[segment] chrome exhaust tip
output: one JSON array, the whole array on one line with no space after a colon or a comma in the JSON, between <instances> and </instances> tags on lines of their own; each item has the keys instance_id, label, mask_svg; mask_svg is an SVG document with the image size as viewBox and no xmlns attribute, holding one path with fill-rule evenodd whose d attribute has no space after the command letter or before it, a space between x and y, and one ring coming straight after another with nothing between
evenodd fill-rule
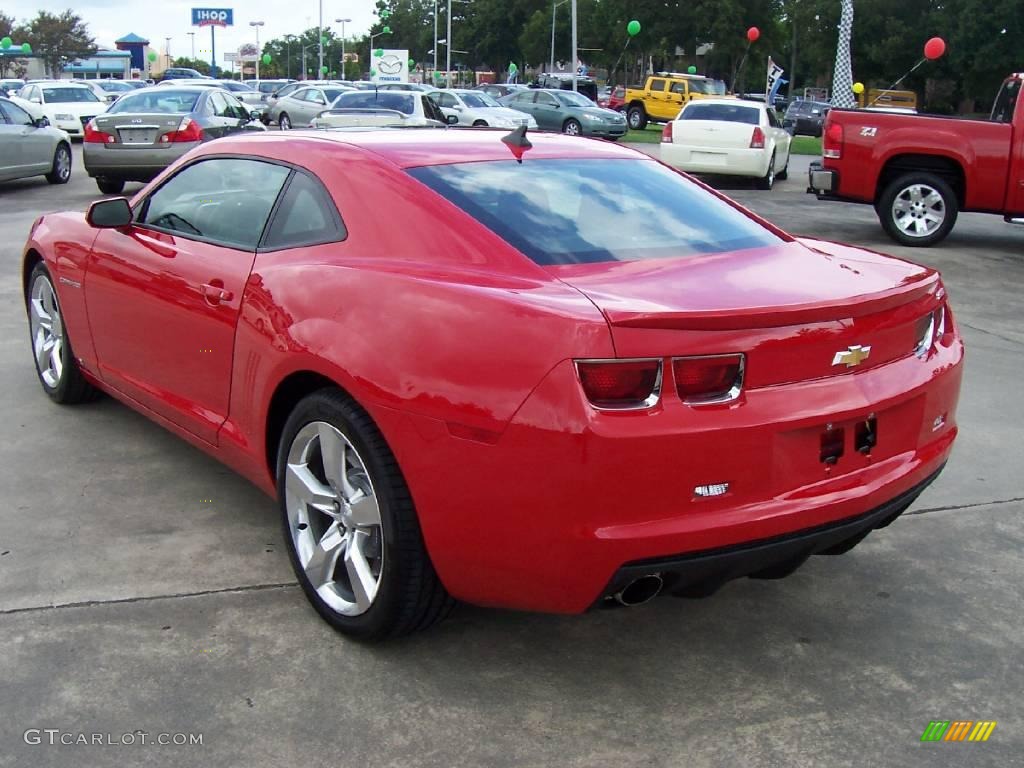
<instances>
[{"instance_id":1,"label":"chrome exhaust tip","mask_svg":"<svg viewBox=\"0 0 1024 768\"><path fill-rule=\"evenodd\" d=\"M636 579L614 595L615 601L624 606L632 607L647 603L659 594L663 586L663 578L658 574L649 574Z\"/></svg>"}]
</instances>

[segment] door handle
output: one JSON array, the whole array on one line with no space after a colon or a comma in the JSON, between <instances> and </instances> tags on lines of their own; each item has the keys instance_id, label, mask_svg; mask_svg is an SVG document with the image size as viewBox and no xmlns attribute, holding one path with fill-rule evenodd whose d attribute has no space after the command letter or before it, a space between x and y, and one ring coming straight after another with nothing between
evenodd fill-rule
<instances>
[{"instance_id":1,"label":"door handle","mask_svg":"<svg viewBox=\"0 0 1024 768\"><path fill-rule=\"evenodd\" d=\"M213 280L208 284L201 284L200 289L202 294L208 303L215 306L223 302L230 302L233 298L233 293L223 287L223 282L219 280Z\"/></svg>"}]
</instances>

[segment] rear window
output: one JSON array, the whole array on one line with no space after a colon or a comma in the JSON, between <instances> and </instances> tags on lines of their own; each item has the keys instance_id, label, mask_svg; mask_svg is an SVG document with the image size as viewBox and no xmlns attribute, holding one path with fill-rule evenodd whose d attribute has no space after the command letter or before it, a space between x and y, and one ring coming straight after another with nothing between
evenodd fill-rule
<instances>
[{"instance_id":1,"label":"rear window","mask_svg":"<svg viewBox=\"0 0 1024 768\"><path fill-rule=\"evenodd\" d=\"M731 122L755 125L760 123L760 109L730 104L706 104L698 102L692 102L683 109L679 117L680 120L698 120Z\"/></svg>"},{"instance_id":2,"label":"rear window","mask_svg":"<svg viewBox=\"0 0 1024 768\"><path fill-rule=\"evenodd\" d=\"M394 110L407 115L412 115L415 111L414 98L413 94L382 91L343 92L332 104L333 108L385 109Z\"/></svg>"},{"instance_id":3,"label":"rear window","mask_svg":"<svg viewBox=\"0 0 1024 768\"><path fill-rule=\"evenodd\" d=\"M682 175L649 160L559 159L528 161L521 163L511 160L431 166L408 169L410 174L490 229L539 265L556 265L685 257L772 245L781 242L780 238Z\"/></svg>"},{"instance_id":4,"label":"rear window","mask_svg":"<svg viewBox=\"0 0 1024 768\"><path fill-rule=\"evenodd\" d=\"M179 91L169 88L133 93L122 97L107 110L107 114L116 113L137 113L154 114L158 113L177 114L186 114L192 112L199 97L199 93L192 91Z\"/></svg>"}]
</instances>

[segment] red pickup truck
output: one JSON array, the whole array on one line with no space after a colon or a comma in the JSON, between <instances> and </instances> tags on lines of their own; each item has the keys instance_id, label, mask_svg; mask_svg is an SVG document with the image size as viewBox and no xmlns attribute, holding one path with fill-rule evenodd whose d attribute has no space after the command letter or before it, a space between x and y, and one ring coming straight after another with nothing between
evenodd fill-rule
<instances>
[{"instance_id":1,"label":"red pickup truck","mask_svg":"<svg viewBox=\"0 0 1024 768\"><path fill-rule=\"evenodd\" d=\"M820 198L873 204L884 230L897 242L911 246L929 246L942 240L954 226L959 211L996 213L1008 220L1024 216L1024 101L1020 97L1024 73L1015 74L1005 79L988 120L942 117L881 111L832 109L828 114L823 131L823 162L810 165L808 190Z\"/></svg>"}]
</instances>

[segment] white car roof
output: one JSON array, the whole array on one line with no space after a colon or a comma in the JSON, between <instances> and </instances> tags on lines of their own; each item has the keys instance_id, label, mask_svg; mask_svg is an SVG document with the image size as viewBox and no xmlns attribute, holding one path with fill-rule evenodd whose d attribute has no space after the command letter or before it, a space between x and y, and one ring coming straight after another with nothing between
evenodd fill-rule
<instances>
[{"instance_id":1,"label":"white car roof","mask_svg":"<svg viewBox=\"0 0 1024 768\"><path fill-rule=\"evenodd\" d=\"M766 110L767 106L764 102L734 98L701 98L691 100L686 106L693 104L707 104L737 106L744 106L757 109Z\"/></svg>"},{"instance_id":2,"label":"white car roof","mask_svg":"<svg viewBox=\"0 0 1024 768\"><path fill-rule=\"evenodd\" d=\"M32 85L36 85L42 89L65 88L69 87L76 88L84 88L93 91L92 87L86 83L70 81L49 81L45 82L35 83Z\"/></svg>"}]
</instances>

